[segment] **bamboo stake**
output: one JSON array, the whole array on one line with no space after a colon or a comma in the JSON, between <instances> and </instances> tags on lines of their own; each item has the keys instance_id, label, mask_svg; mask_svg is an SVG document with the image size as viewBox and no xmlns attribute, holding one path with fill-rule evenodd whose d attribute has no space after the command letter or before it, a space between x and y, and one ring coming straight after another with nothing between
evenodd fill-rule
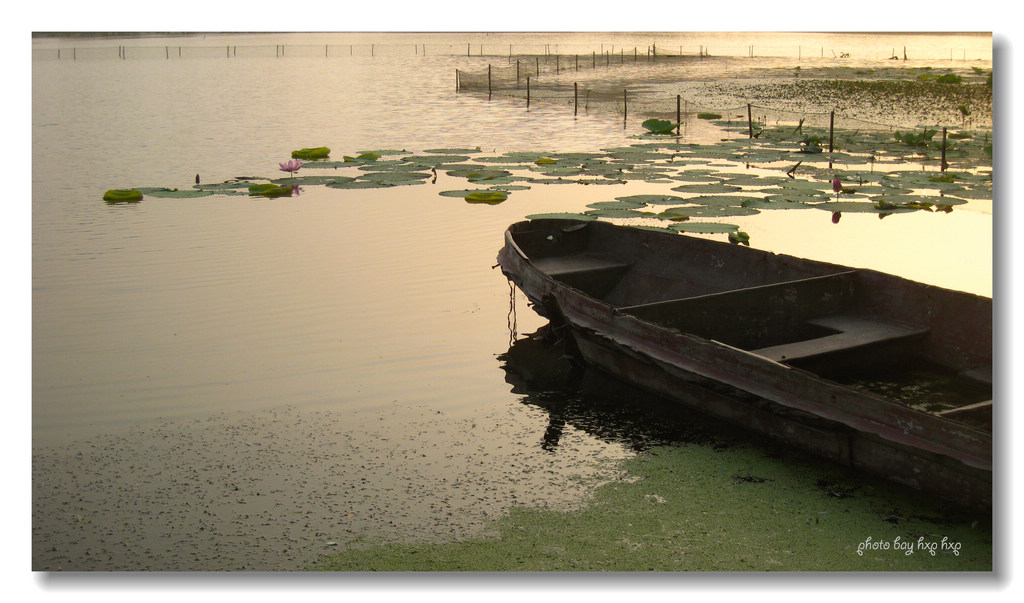
<instances>
[{"instance_id":1,"label":"bamboo stake","mask_svg":"<svg viewBox=\"0 0 1024 603\"><path fill-rule=\"evenodd\" d=\"M947 166L946 158L947 140L947 128L943 127L943 132L940 171L943 172L946 170Z\"/></svg>"},{"instance_id":2,"label":"bamboo stake","mask_svg":"<svg viewBox=\"0 0 1024 603\"><path fill-rule=\"evenodd\" d=\"M829 152L831 153L833 152L834 132L834 110L830 112L830 121L829 144Z\"/></svg>"},{"instance_id":3,"label":"bamboo stake","mask_svg":"<svg viewBox=\"0 0 1024 603\"><path fill-rule=\"evenodd\" d=\"M677 94L676 101L676 105L677 137L680 133L681 115L681 95Z\"/></svg>"}]
</instances>

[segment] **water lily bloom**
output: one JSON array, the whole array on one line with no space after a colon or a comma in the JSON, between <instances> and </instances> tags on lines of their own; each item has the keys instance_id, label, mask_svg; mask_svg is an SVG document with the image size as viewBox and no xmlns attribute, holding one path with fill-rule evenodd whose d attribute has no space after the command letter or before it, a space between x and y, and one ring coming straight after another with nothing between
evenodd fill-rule
<instances>
[{"instance_id":1,"label":"water lily bloom","mask_svg":"<svg viewBox=\"0 0 1024 603\"><path fill-rule=\"evenodd\" d=\"M839 178L835 178L832 182L832 187L837 196L837 201L839 197L839 194L842 190L843 187Z\"/></svg>"},{"instance_id":2,"label":"water lily bloom","mask_svg":"<svg viewBox=\"0 0 1024 603\"><path fill-rule=\"evenodd\" d=\"M279 163L280 169L282 171L290 173L291 176L301 168L303 164L300 160L292 159L287 162L283 163Z\"/></svg>"}]
</instances>

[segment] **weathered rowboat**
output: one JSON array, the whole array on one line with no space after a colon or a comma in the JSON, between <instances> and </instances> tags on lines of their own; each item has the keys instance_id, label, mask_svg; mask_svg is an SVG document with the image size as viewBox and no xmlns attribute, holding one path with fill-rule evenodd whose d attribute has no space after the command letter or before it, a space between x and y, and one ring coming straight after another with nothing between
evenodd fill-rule
<instances>
[{"instance_id":1,"label":"weathered rowboat","mask_svg":"<svg viewBox=\"0 0 1024 603\"><path fill-rule=\"evenodd\" d=\"M510 225L497 260L504 274L524 292L537 312L566 331L575 353L587 363L634 384L679 401L705 413L740 424L834 460L972 507L992 508L992 299L927 285L883 273L797 258L695 237L619 226L600 221L534 220Z\"/></svg>"}]
</instances>

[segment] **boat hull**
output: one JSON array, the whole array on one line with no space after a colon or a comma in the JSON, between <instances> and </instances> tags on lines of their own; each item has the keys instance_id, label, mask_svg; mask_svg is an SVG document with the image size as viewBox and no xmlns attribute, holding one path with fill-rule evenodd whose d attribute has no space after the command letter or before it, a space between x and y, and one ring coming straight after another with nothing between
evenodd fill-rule
<instances>
[{"instance_id":1,"label":"boat hull","mask_svg":"<svg viewBox=\"0 0 1024 603\"><path fill-rule=\"evenodd\" d=\"M539 246L526 250L519 244L540 233L586 228L587 224L555 224L516 226L530 235L517 238L515 226L508 233L498 260L504 273L525 293L540 314L569 329L580 359L614 376L712 415L804 448L816 454L968 506L990 508L992 503L991 433L953 420L910 408L865 391L843 385L808 370L773 360L765 347L756 353L667 326L650 309L664 306L694 308L689 300L640 304L608 303L607 298L617 294L607 285L610 262L559 275L544 269L581 257L576 251L558 257L556 248L538 253ZM801 295L811 295L817 305L847 294L851 278L864 280L864 275L849 276L848 269L814 262L796 267L794 291L784 290L781 297L790 304ZM912 296L911 286L892 276L868 273L866 279L883 279L885 296ZM973 363L984 356L984 342L951 346ZM757 287L741 289L742 297L761 294L776 285L757 283ZM714 305L728 307L731 292L715 292ZM954 296L950 305L980 304L984 316L984 300L968 296L963 303ZM822 282L829 282L830 291L820 292ZM943 298L928 289L927 299ZM605 300L592 294L598 290L606 292ZM752 256L754 264L765 259ZM794 270L788 264L779 270ZM648 245L662 244L657 238Z\"/></svg>"}]
</instances>

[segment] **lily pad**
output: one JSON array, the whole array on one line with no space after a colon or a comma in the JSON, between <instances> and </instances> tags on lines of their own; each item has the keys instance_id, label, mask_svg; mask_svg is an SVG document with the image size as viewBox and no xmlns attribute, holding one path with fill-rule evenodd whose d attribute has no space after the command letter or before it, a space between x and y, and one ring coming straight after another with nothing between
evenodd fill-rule
<instances>
[{"instance_id":1,"label":"lily pad","mask_svg":"<svg viewBox=\"0 0 1024 603\"><path fill-rule=\"evenodd\" d=\"M750 244L750 235L742 231L738 231L734 233L729 233L728 238L729 242L733 244L741 244L749 246Z\"/></svg>"},{"instance_id":2,"label":"lily pad","mask_svg":"<svg viewBox=\"0 0 1024 603\"><path fill-rule=\"evenodd\" d=\"M711 222L686 222L671 225L667 227L678 232L712 234L729 233L738 231L738 226L730 224Z\"/></svg>"},{"instance_id":3,"label":"lily pad","mask_svg":"<svg viewBox=\"0 0 1024 603\"><path fill-rule=\"evenodd\" d=\"M112 189L105 192L102 199L109 204L122 203L137 203L143 199L143 195L138 189Z\"/></svg>"},{"instance_id":4,"label":"lily pad","mask_svg":"<svg viewBox=\"0 0 1024 603\"><path fill-rule=\"evenodd\" d=\"M366 162L375 161L379 159L381 155L378 153L371 152L367 152L359 155L355 157L347 156L342 157L346 163L351 163Z\"/></svg>"},{"instance_id":5,"label":"lily pad","mask_svg":"<svg viewBox=\"0 0 1024 603\"><path fill-rule=\"evenodd\" d=\"M676 219L680 217L728 217L756 215L761 212L755 208L749 208L736 205L711 205L703 206L699 205L689 206L674 207L663 211L658 217L664 219Z\"/></svg>"},{"instance_id":6,"label":"lily pad","mask_svg":"<svg viewBox=\"0 0 1024 603\"><path fill-rule=\"evenodd\" d=\"M208 196L216 194L230 194L237 191L227 190L213 191L196 188L181 189L161 188L138 188L137 191L147 196L162 198L195 198Z\"/></svg>"},{"instance_id":7,"label":"lily pad","mask_svg":"<svg viewBox=\"0 0 1024 603\"><path fill-rule=\"evenodd\" d=\"M432 149L428 149L424 151L426 153L439 154L443 155L448 154L459 155L480 153L482 148L478 147L474 149L466 148L454 148Z\"/></svg>"},{"instance_id":8,"label":"lily pad","mask_svg":"<svg viewBox=\"0 0 1024 603\"><path fill-rule=\"evenodd\" d=\"M588 208L601 210L612 209L638 209L646 206L647 203L633 200L619 200L617 201L608 201L591 203L587 205Z\"/></svg>"},{"instance_id":9,"label":"lily pad","mask_svg":"<svg viewBox=\"0 0 1024 603\"><path fill-rule=\"evenodd\" d=\"M691 185L684 185L673 187L671 190L679 192L690 193L723 193L738 192L742 190L741 187L724 184L720 183L693 184Z\"/></svg>"},{"instance_id":10,"label":"lily pad","mask_svg":"<svg viewBox=\"0 0 1024 603\"><path fill-rule=\"evenodd\" d=\"M689 201L682 197L666 195L642 194L640 195L633 195L620 197L616 197L616 201L628 203L637 203L647 205L672 205L685 203Z\"/></svg>"},{"instance_id":11,"label":"lily pad","mask_svg":"<svg viewBox=\"0 0 1024 603\"><path fill-rule=\"evenodd\" d=\"M586 215L608 218L633 218L654 217L650 212L641 212L635 209L601 208L603 209L592 209L585 212Z\"/></svg>"},{"instance_id":12,"label":"lily pad","mask_svg":"<svg viewBox=\"0 0 1024 603\"><path fill-rule=\"evenodd\" d=\"M465 201L468 203L478 203L495 205L508 199L508 194L503 191L475 191L465 196Z\"/></svg>"},{"instance_id":13,"label":"lily pad","mask_svg":"<svg viewBox=\"0 0 1024 603\"><path fill-rule=\"evenodd\" d=\"M262 196L272 198L287 196L291 196L293 191L293 187L289 185L282 186L271 183L266 183L262 184L255 184L249 187L249 194L255 196Z\"/></svg>"},{"instance_id":14,"label":"lily pad","mask_svg":"<svg viewBox=\"0 0 1024 603\"><path fill-rule=\"evenodd\" d=\"M446 164L454 164L469 161L470 157L463 155L411 155L413 156L404 157L403 161L409 164L419 167L423 166L432 167L439 167Z\"/></svg>"},{"instance_id":15,"label":"lily pad","mask_svg":"<svg viewBox=\"0 0 1024 603\"><path fill-rule=\"evenodd\" d=\"M596 216L577 213L541 213L539 214L532 214L524 217L529 220L554 219L573 220L589 221L596 220Z\"/></svg>"},{"instance_id":16,"label":"lily pad","mask_svg":"<svg viewBox=\"0 0 1024 603\"><path fill-rule=\"evenodd\" d=\"M327 158L330 153L330 149L327 147L318 147L314 148L307 148L291 151L291 158L298 159L314 161Z\"/></svg>"},{"instance_id":17,"label":"lily pad","mask_svg":"<svg viewBox=\"0 0 1024 603\"><path fill-rule=\"evenodd\" d=\"M644 120L641 125L652 133L659 134L670 134L681 124L655 118Z\"/></svg>"}]
</instances>

